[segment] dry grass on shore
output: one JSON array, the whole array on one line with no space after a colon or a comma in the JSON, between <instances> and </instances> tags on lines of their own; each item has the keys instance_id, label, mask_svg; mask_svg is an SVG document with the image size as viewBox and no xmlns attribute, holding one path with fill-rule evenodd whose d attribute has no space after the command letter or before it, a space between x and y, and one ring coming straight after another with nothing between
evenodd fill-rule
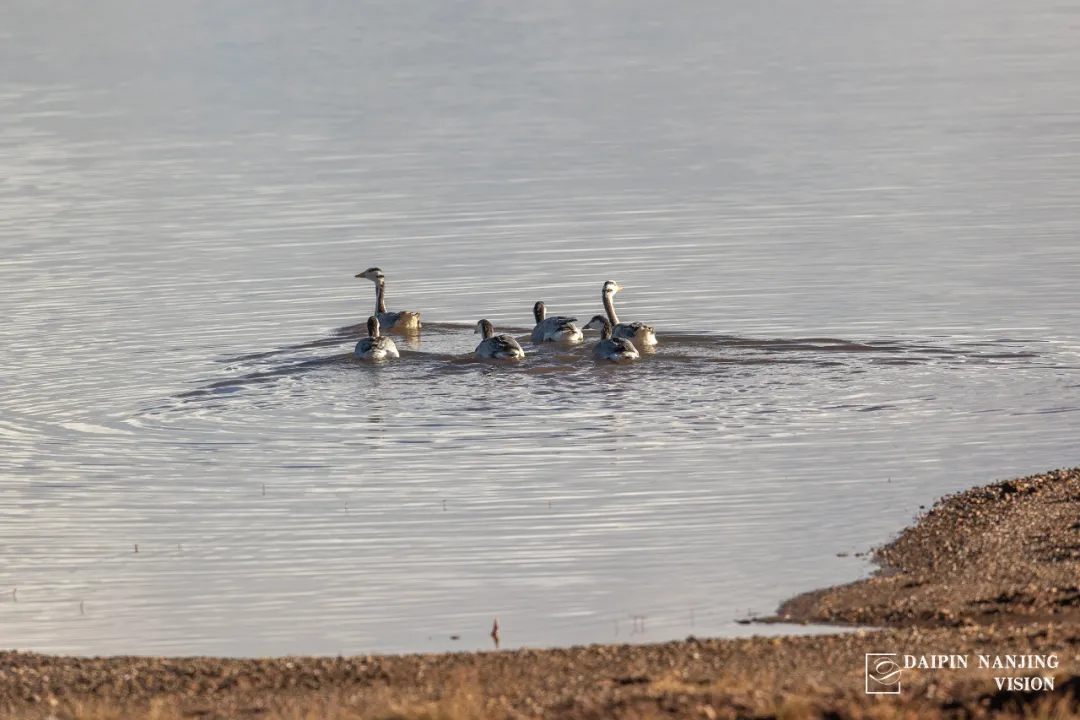
<instances>
[{"instance_id":1,"label":"dry grass on shore","mask_svg":"<svg viewBox=\"0 0 1080 720\"><path fill-rule=\"evenodd\" d=\"M1002 720L1077 720L1080 710L1071 695L1053 696L1014 708L966 707L945 703L938 706L890 702L866 702L853 699L835 703L813 695L787 697L756 710L723 706L712 693L661 682L630 702L613 705L549 710L536 715L489 710L483 700L483 691L477 686L458 687L448 699L432 702L410 702L390 697L379 699L351 697L344 693L332 692L317 696L275 700L272 707L261 709L227 707L194 709L180 700L158 699L148 703L80 702L33 709L27 708L2 717L15 720L226 720L254 718L261 720L504 720L508 718L539 717L575 720L669 720L676 718L779 720L841 720L955 720L959 718L998 718Z\"/></svg>"}]
</instances>

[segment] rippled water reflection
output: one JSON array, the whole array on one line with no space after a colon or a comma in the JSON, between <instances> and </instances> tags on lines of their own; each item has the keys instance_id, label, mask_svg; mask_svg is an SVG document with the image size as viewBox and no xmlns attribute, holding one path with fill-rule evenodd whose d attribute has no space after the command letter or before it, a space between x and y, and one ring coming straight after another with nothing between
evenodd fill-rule
<instances>
[{"instance_id":1,"label":"rippled water reflection","mask_svg":"<svg viewBox=\"0 0 1080 720\"><path fill-rule=\"evenodd\" d=\"M364 3L296 15L285 4L244 2L143 5L115 0L92 11L16 2L0 8L0 62L12 70L0 83L0 475L0 629L8 646L62 652L223 654L342 653L484 647L495 615L509 647L763 631L734 623L803 589L857 577L867 566L852 554L884 540L938 495L1005 476L1077 463L1079 234L1075 76L1077 15L1066 6L946 3L916 14L907 3L746 6L705 2L676 16L646 3L619 13L564 4L506 10ZM477 318L524 335L534 300L584 319L599 311L600 283L618 279L620 316L657 325L660 348L632 367L598 368L578 350L533 349L519 368L471 362ZM347 355L374 303L372 284L351 277L375 263L388 272L391 308L422 311L426 329L398 362L372 368Z\"/></svg>"}]
</instances>

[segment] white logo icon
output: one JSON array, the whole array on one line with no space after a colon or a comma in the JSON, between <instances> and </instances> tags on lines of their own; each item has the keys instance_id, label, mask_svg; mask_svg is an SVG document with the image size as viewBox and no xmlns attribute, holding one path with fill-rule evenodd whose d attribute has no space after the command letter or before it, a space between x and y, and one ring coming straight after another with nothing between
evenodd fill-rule
<instances>
[{"instance_id":1,"label":"white logo icon","mask_svg":"<svg viewBox=\"0 0 1080 720\"><path fill-rule=\"evenodd\" d=\"M901 694L901 678L902 666L898 661L899 655L895 653L868 653L865 657L866 694Z\"/></svg>"}]
</instances>

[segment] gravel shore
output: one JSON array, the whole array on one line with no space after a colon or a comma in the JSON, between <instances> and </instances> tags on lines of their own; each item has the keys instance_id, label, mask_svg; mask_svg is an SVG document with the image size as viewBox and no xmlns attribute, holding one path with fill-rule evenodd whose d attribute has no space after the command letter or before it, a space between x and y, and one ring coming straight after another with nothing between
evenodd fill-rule
<instances>
[{"instance_id":1,"label":"gravel shore","mask_svg":"<svg viewBox=\"0 0 1080 720\"><path fill-rule=\"evenodd\" d=\"M1080 470L1067 470L1000 483L943 499L912 527L875 553L882 572L870 579L797 597L781 606L777 620L883 626L824 636L683 641L652 645L589 646L563 649L401 656L232 660L211 658L67 658L24 653L0 653L0 717L102 720L117 718L446 718L791 718L1080 717L1073 699L1080 687ZM901 666L907 657L967 657L970 666L903 669L899 695L866 695L866 653L895 653ZM1053 669L979 669L979 658L1053 658Z\"/></svg>"}]
</instances>

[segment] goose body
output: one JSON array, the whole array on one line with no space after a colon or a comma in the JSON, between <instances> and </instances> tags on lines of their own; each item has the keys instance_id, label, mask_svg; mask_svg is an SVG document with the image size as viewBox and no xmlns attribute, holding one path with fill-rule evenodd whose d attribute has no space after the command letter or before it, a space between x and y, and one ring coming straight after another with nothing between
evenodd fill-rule
<instances>
[{"instance_id":1,"label":"goose body","mask_svg":"<svg viewBox=\"0 0 1080 720\"><path fill-rule=\"evenodd\" d=\"M593 351L593 359L599 361L610 361L618 363L629 362L639 359L640 355L633 343L625 338L612 338L612 327L608 319L598 314L584 328L601 330L601 340L595 347Z\"/></svg>"},{"instance_id":2,"label":"goose body","mask_svg":"<svg viewBox=\"0 0 1080 720\"><path fill-rule=\"evenodd\" d=\"M379 313L380 323L384 324L392 330L400 332L412 332L421 329L422 325L419 320L419 312L400 311L398 312L391 312Z\"/></svg>"},{"instance_id":3,"label":"goose body","mask_svg":"<svg viewBox=\"0 0 1080 720\"><path fill-rule=\"evenodd\" d=\"M635 344L645 347L653 346L657 344L654 328L641 322L625 323L620 323L614 309L614 295L622 288L616 282L608 280L603 284L602 295L603 304L612 328L612 337L616 339L622 338L630 340Z\"/></svg>"},{"instance_id":4,"label":"goose body","mask_svg":"<svg viewBox=\"0 0 1080 720\"><path fill-rule=\"evenodd\" d=\"M474 352L477 359L495 359L518 360L523 359L525 355L523 350L517 341L512 336L504 334L494 335L493 327L489 321L482 319L477 324L476 332L482 335L483 339Z\"/></svg>"},{"instance_id":5,"label":"goose body","mask_svg":"<svg viewBox=\"0 0 1080 720\"><path fill-rule=\"evenodd\" d=\"M389 337L380 335L380 322L377 316L370 316L367 323L369 336L360 340L355 347L354 354L357 358L367 360L381 360L388 357L399 358L399 353L393 340Z\"/></svg>"},{"instance_id":6,"label":"goose body","mask_svg":"<svg viewBox=\"0 0 1080 720\"><path fill-rule=\"evenodd\" d=\"M573 344L583 342L583 332L574 324L578 318L560 316L546 317L546 305L541 300L534 304L534 317L537 323L531 334L531 343L536 344L544 342L555 342Z\"/></svg>"},{"instance_id":7,"label":"goose body","mask_svg":"<svg viewBox=\"0 0 1080 720\"><path fill-rule=\"evenodd\" d=\"M421 329L420 313L407 311L388 312L386 306L386 285L385 276L379 267L372 267L354 277L368 279L376 284L376 307L375 316L379 321L381 327L391 331L395 331L404 333L415 332Z\"/></svg>"}]
</instances>

